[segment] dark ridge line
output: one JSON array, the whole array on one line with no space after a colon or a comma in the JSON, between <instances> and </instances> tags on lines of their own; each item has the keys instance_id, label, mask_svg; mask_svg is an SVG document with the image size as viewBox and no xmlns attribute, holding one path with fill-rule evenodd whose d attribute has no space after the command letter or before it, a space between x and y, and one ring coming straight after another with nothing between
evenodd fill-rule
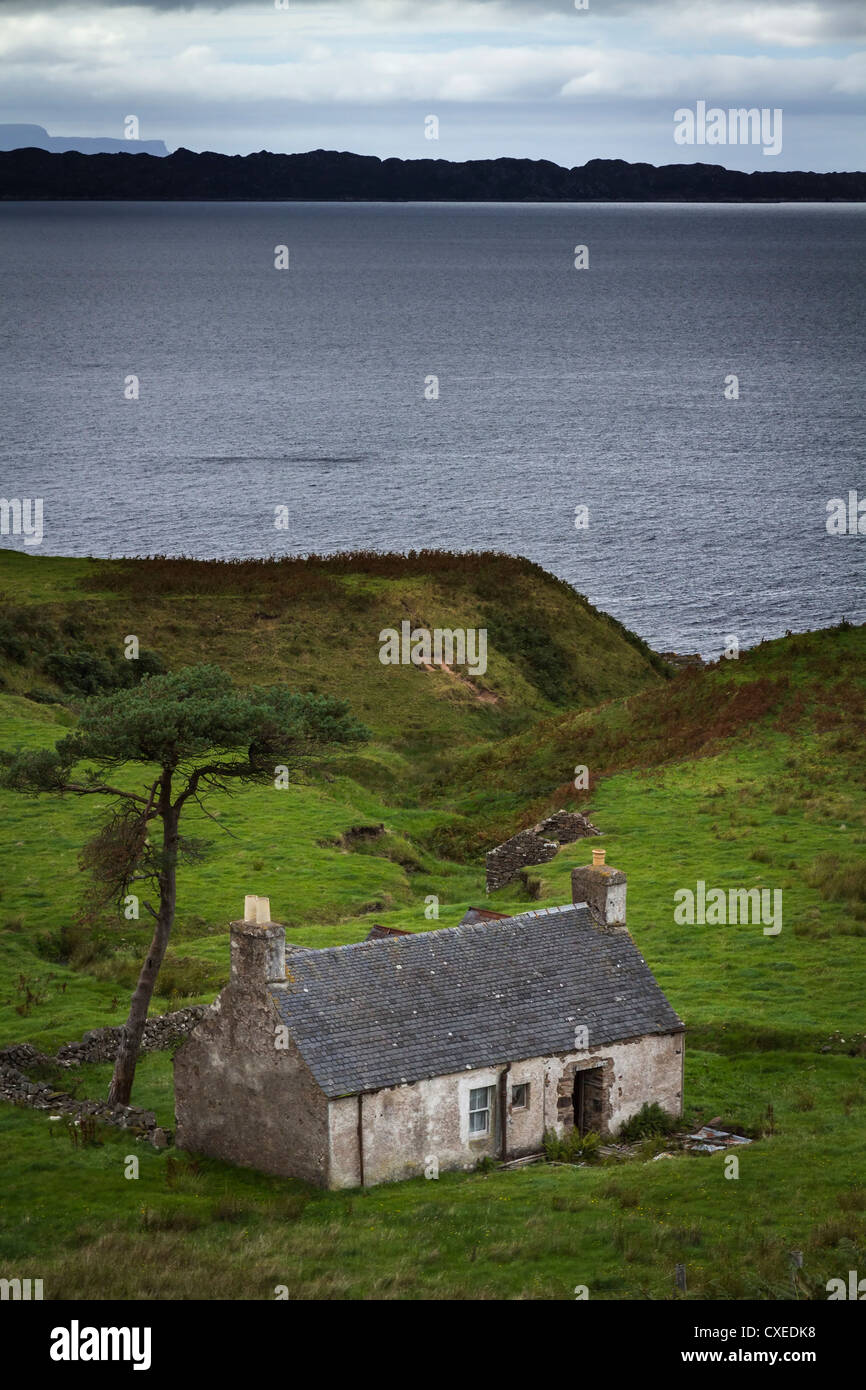
<instances>
[{"instance_id":1,"label":"dark ridge line","mask_svg":"<svg viewBox=\"0 0 866 1390\"><path fill-rule=\"evenodd\" d=\"M749 173L703 163L656 165L599 159L568 169L546 160L504 158L455 162L439 159L406 160L319 150L301 154L259 153L241 156L178 149L172 155L51 153L34 147L0 153L0 200L165 201L492 202L541 203L602 202L699 202L703 203L866 202L866 172L825 173L761 170Z\"/></svg>"}]
</instances>

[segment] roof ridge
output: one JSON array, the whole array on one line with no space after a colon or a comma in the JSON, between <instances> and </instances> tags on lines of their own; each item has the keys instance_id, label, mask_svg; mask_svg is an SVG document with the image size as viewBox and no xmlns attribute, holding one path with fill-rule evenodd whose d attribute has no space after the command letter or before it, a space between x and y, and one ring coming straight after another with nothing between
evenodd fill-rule
<instances>
[{"instance_id":1,"label":"roof ridge","mask_svg":"<svg viewBox=\"0 0 866 1390\"><path fill-rule=\"evenodd\" d=\"M587 907L587 903L569 903L561 905L530 910L517 914L483 922L457 923L453 926L437 928L429 931L407 931L404 935L344 943L326 947L293 946L291 952L292 956L299 953L314 954L319 957L332 953L370 947L379 947L386 943L400 946L412 940L437 938L455 933L483 932L488 934L516 922L522 923L538 917L583 909Z\"/></svg>"},{"instance_id":2,"label":"roof ridge","mask_svg":"<svg viewBox=\"0 0 866 1390\"><path fill-rule=\"evenodd\" d=\"M574 1052L576 1021L588 1025L594 1048L640 1036L682 1031L683 1025L632 939L625 933L597 931L584 904L561 904L491 921L478 921L395 937L290 953L286 962L295 978L268 985L277 1009L320 1087L331 1097L413 1083L427 1076L450 1076L493 1065L496 1059L558 1056Z\"/></svg>"}]
</instances>

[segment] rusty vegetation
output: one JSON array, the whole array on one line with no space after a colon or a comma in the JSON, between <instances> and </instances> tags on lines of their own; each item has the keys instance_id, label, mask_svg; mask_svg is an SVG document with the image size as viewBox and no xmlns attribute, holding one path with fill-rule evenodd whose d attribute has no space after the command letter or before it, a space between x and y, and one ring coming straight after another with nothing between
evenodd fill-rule
<instances>
[{"instance_id":1,"label":"rusty vegetation","mask_svg":"<svg viewBox=\"0 0 866 1390\"><path fill-rule=\"evenodd\" d=\"M641 771L712 754L730 740L809 730L821 733L840 729L839 752L849 745L844 730L866 722L866 687L839 668L857 655L822 647L808 633L784 641L786 670L777 669L777 655L783 646L771 643L743 652L737 662L724 660L703 669L686 669L669 682L656 683L622 700L608 702L593 710L553 715L538 722L529 733L521 733L479 753L470 750L447 775L458 782L472 821L460 819L436 831L431 841L439 852L460 856L475 855L537 821L551 806L586 808L599 781L618 772ZM589 787L579 792L561 774L573 766L577 755L589 769ZM799 680L798 661L809 679ZM522 809L515 820L515 798Z\"/></svg>"}]
</instances>

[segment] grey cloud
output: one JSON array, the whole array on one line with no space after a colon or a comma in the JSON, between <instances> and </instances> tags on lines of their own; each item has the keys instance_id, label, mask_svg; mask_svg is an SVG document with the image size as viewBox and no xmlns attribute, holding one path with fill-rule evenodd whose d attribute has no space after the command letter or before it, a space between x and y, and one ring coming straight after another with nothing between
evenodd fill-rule
<instances>
[{"instance_id":1,"label":"grey cloud","mask_svg":"<svg viewBox=\"0 0 866 1390\"><path fill-rule=\"evenodd\" d=\"M230 9L253 9L261 11L264 0L93 0L94 8L113 9L137 7L159 12L202 10L223 11ZM671 9L689 9L689 0L618 0L591 0L587 16L602 18L633 14L644 19L651 18L653 10L670 14ZM831 0L821 5L823 24L830 29L855 26L858 33L863 29L863 0ZM474 0L474 4L489 5L491 9L507 9L513 12L574 13L574 0ZM62 8L82 8L82 0L40 0L35 6L32 0L0 0L0 10L32 14ZM786 8L773 0L757 0L757 4L741 5L741 9ZM333 7L335 0L296 0L305 6L321 4ZM792 11L802 8L802 4L793 4L786 7ZM395 10L405 9L405 5L395 0ZM348 9L353 0L342 0ZM289 0L291 6L297 1Z\"/></svg>"},{"instance_id":2,"label":"grey cloud","mask_svg":"<svg viewBox=\"0 0 866 1390\"><path fill-rule=\"evenodd\" d=\"M686 0L590 0L590 8L577 16L580 20L633 17L651 24L654 19L667 24L681 12L687 19L690 11L701 11L706 6ZM815 33L826 41L866 38L866 7L861 0L824 0L815 17ZM260 11L267 0L103 0L92 0L94 8L113 9L144 8L155 14L193 12ZM716 32L735 31L737 17L743 15L778 14L787 10L793 18L803 18L803 3L786 5L778 0L735 0L727 5L724 0L716 0L714 17L731 20L730 28L723 23ZM494 11L508 11L511 16L538 14L576 14L574 0L474 0L475 5L490 6L492 23ZM32 15L62 9L83 8L80 0L30 0L0 0L0 13ZM320 4L333 9L335 0L297 0L304 7ZM406 0L394 0L394 15L397 22L406 11ZM354 0L336 0L337 5L350 9Z\"/></svg>"},{"instance_id":3,"label":"grey cloud","mask_svg":"<svg viewBox=\"0 0 866 1390\"><path fill-rule=\"evenodd\" d=\"M709 11L710 29L717 41L728 35L759 44L762 40L751 36L743 20L772 19L774 32L780 18L788 14L795 29L808 19L813 42L849 42L866 39L866 6L862 0L826 0L818 6L800 3L784 4L784 0L717 0L711 5L698 0L590 0L590 10L577 13L573 0L472 0L477 7L490 7L492 28L497 14L507 13L512 20L524 15L529 23L534 15L572 15L582 24L597 20L629 18L669 31L681 14L686 31L692 30L695 20L699 30L701 13ZM154 14L260 12L269 0L91 0L93 8L106 10L145 9ZM0 14L32 15L70 9L82 10L82 0L25 0L0 0ZM353 9L355 0L296 0L304 7ZM407 14L407 0L393 0L393 19L397 27ZM413 6L414 27L418 27L418 9ZM387 2L380 13L387 18ZM430 17L435 17L435 0Z\"/></svg>"}]
</instances>

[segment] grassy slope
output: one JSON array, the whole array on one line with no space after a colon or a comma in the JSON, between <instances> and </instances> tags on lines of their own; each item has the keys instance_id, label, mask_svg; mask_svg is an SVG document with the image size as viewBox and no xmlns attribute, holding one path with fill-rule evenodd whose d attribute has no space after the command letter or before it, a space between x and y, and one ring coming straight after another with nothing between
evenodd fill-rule
<instances>
[{"instance_id":1,"label":"grassy slope","mask_svg":"<svg viewBox=\"0 0 866 1390\"><path fill-rule=\"evenodd\" d=\"M388 747L417 761L435 751L525 728L531 719L558 708L588 707L660 679L648 649L563 584L528 562L494 556L456 556L420 561L374 557L239 565L176 561L105 562L47 559L0 551L0 592L22 625L35 615L57 625L70 619L82 627L91 646L119 651L126 633L136 633L143 647L155 648L171 666L215 661L242 683L284 682L300 689L341 696ZM424 628L488 628L489 664L474 690L450 674L379 663L379 632L407 620ZM28 665L3 667L10 691L23 692L33 684L51 689L51 681ZM540 680L536 661L520 656L529 644L556 655L552 670Z\"/></svg>"},{"instance_id":2,"label":"grassy slope","mask_svg":"<svg viewBox=\"0 0 866 1390\"><path fill-rule=\"evenodd\" d=\"M559 708L662 682L648 654L614 623L536 567L504 557L439 557L417 562L380 559L238 566L171 562L135 563L48 559L0 551L0 580L6 623L28 639L26 659L4 661L1 700L5 745L52 745L75 719L69 709L23 698L32 689L62 694L43 668L46 653L58 645L117 654L129 632L172 665L216 661L241 681L282 681L300 689L340 695L374 732L372 742L355 753L334 755L323 777L281 789L247 789L211 804L219 827L191 806L185 831L210 843L205 863L182 873L178 919L156 1006L212 996L226 978L225 925L249 890L270 895L273 913L306 944L326 945L361 939L372 915L400 908L422 924L425 895L440 896L442 923L459 920L468 898L484 894L482 869L444 861L408 841L432 836L449 811L428 801L429 766L447 750L495 740L558 707L549 679L542 691L510 628L504 634L509 655L494 644L503 591L511 595L512 613L524 611L530 642L541 632L557 633L567 674ZM0 917L9 944L0 961L0 1040L28 1036L46 1047L96 1024L115 1021L133 982L148 938L145 922L114 924L92 942L74 929L77 852L99 823L107 802L1 797L0 818L4 851ZM491 624L488 670L473 690L447 673L380 664L378 633L406 618L431 627ZM348 853L341 838L352 826L385 822L388 835ZM28 991L40 1000L21 1015ZM88 975L65 968L69 958Z\"/></svg>"},{"instance_id":3,"label":"grassy slope","mask_svg":"<svg viewBox=\"0 0 866 1390\"><path fill-rule=\"evenodd\" d=\"M628 871L630 930L688 1026L686 1112L695 1123L719 1113L768 1133L742 1157L740 1181L725 1181L720 1156L631 1164L623 1169L547 1169L507 1174L452 1175L354 1194L327 1194L179 1155L142 1152L142 1176L135 1184L121 1178L129 1140L107 1136L101 1148L74 1150L46 1117L2 1107L8 1168L4 1262L35 1264L53 1294L109 1295L124 1264L123 1295L267 1297L279 1282L295 1297L566 1297L583 1282L593 1297L669 1297L674 1263L688 1263L690 1296L786 1296L788 1248L806 1249L806 1274L818 1283L854 1265L865 1244L862 1000L864 932L862 702L866 679L866 630L813 634L770 644L708 673L661 684L644 664L643 691L583 713L558 713L543 695L525 699L525 675L505 662L484 681L502 697L492 715L501 730L481 748L477 712L454 703L440 726L437 678L413 671L416 719L454 731L446 765L441 745L416 754L390 709L375 710L377 742L360 761L288 792L250 791L219 809L235 840L204 823L214 854L184 877L178 934L168 976L185 998L209 997L226 975L226 920L243 891L270 892L275 912L309 945L359 939L373 919L420 929L456 922L468 901L484 901L481 861L436 857L470 850L567 798L573 764L587 762L595 778L588 804L606 836L608 859ZM129 925L125 952L112 936L83 971L45 958L74 902L73 862L92 808L1 799L7 857L0 914L0 1036L54 1044L120 1015L139 943ZM782 887L785 928L775 939L757 927L677 927L672 920L673 892L701 878L713 885ZM66 713L6 694L0 698L21 742L56 738ZM170 1062L162 1054L144 1059L134 1097L172 1122ZM566 902L570 867L590 857L586 841L536 871L541 902ZM56 562L39 584L41 604L100 603L99 595L76 599L75 562ZM390 833L351 852L334 842L350 825L383 820ZM81 1071L82 1094L105 1094L106 1067ZM511 885L491 905L526 908L525 891ZM142 640L167 654L165 614ZM443 901L438 925L423 918L424 896L435 891ZM360 698L367 676L349 665L349 683ZM345 668L346 640L330 658L334 673ZM27 1008L21 976L42 1001ZM198 625L187 599L179 623ZM33 1167L40 1170L40 1195L33 1200Z\"/></svg>"}]
</instances>

